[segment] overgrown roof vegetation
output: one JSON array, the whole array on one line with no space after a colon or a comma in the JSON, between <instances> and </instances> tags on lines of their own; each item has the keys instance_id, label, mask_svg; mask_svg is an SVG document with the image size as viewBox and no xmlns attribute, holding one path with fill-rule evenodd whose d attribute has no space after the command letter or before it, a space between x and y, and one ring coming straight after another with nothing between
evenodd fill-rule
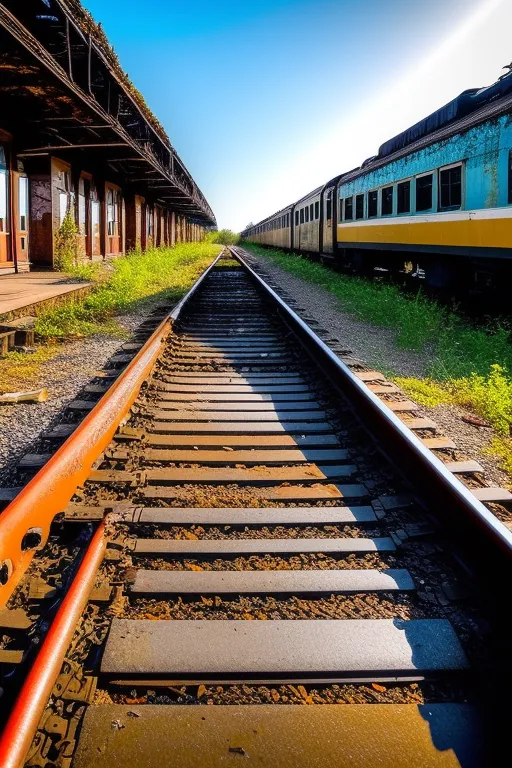
<instances>
[{"instance_id":1,"label":"overgrown roof vegetation","mask_svg":"<svg viewBox=\"0 0 512 768\"><path fill-rule=\"evenodd\" d=\"M110 43L102 27L101 23L97 23L90 12L84 8L80 0L66 0L66 4L72 12L74 18L84 33L91 35L122 84L130 94L145 117L160 137L169 146L170 140L164 128L147 104L143 96L130 79L129 75L123 70L114 48Z\"/></svg>"}]
</instances>

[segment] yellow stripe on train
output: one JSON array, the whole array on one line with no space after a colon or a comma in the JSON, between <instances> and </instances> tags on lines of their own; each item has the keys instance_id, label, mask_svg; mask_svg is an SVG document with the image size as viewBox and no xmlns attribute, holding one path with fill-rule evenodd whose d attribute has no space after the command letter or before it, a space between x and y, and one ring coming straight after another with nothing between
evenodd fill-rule
<instances>
[{"instance_id":1,"label":"yellow stripe on train","mask_svg":"<svg viewBox=\"0 0 512 768\"><path fill-rule=\"evenodd\" d=\"M435 214L430 217L405 217L400 219L376 220L339 224L337 229L338 243L360 243L426 245L464 247L512 248L512 226L511 209L502 209L503 216L486 216L484 212L465 212L457 215L449 214Z\"/></svg>"}]
</instances>

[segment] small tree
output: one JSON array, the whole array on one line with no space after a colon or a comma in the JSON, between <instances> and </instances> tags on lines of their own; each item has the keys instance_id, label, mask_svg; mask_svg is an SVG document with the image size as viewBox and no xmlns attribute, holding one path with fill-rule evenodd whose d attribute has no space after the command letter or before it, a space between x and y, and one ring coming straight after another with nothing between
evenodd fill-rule
<instances>
[{"instance_id":1,"label":"small tree","mask_svg":"<svg viewBox=\"0 0 512 768\"><path fill-rule=\"evenodd\" d=\"M83 254L83 247L77 226L69 210L60 227L56 238L54 256L54 266L59 271L71 271L78 263Z\"/></svg>"},{"instance_id":2,"label":"small tree","mask_svg":"<svg viewBox=\"0 0 512 768\"><path fill-rule=\"evenodd\" d=\"M226 245L235 245L239 242L240 236L228 229L224 229L212 234L215 234L211 242Z\"/></svg>"}]
</instances>

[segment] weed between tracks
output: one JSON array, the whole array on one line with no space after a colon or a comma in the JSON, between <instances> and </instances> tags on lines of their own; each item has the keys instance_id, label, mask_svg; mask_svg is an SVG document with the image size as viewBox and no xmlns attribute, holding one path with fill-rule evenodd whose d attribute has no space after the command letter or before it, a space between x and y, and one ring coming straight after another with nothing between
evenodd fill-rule
<instances>
[{"instance_id":1,"label":"weed between tracks","mask_svg":"<svg viewBox=\"0 0 512 768\"><path fill-rule=\"evenodd\" d=\"M475 327L454 311L442 306L420 292L415 296L403 294L398 286L335 273L330 269L297 254L290 254L277 250L267 250L252 244L243 246L256 255L265 257L277 266L297 277L320 286L337 297L343 310L353 313L362 320L381 327L395 329L397 347L421 351L428 347L432 350L431 359L426 378L403 378L394 373L393 379L417 404L431 407L444 404L460 405L473 411L492 425L497 434L487 451L498 458L503 469L512 473L512 358L511 327L502 322L490 321Z\"/></svg>"}]
</instances>

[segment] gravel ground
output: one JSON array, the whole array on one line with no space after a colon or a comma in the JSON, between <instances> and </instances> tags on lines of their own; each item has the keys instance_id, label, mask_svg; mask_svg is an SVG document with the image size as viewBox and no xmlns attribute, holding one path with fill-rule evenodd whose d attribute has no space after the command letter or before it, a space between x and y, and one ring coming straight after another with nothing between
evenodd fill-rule
<instances>
[{"instance_id":1,"label":"gravel ground","mask_svg":"<svg viewBox=\"0 0 512 768\"><path fill-rule=\"evenodd\" d=\"M356 318L353 314L343 311L338 300L322 288L289 274L263 257L250 254L251 261L268 275L302 307L333 337L350 347L355 357L361 359L369 366L387 373L392 372L401 377L425 377L430 360L428 348L422 352L397 349L393 330L377 327ZM499 468L495 460L484 452L495 435L493 429L469 424L462 419L471 414L460 406L443 405L434 407L420 407L419 411L439 424L440 432L450 437L467 459L475 459L484 467L488 483L512 489L512 478Z\"/></svg>"},{"instance_id":2,"label":"gravel ground","mask_svg":"<svg viewBox=\"0 0 512 768\"><path fill-rule=\"evenodd\" d=\"M90 380L96 371L101 369L127 339L101 335L62 345L61 352L41 366L40 377L34 389L47 387L49 395L48 401L43 403L21 403L10 405L0 405L0 486L10 485L9 478L20 457L31 451L31 447L41 432L48 428L56 417ZM148 308L143 314L140 310L117 318L120 326L130 335L143 321L152 308Z\"/></svg>"}]
</instances>

